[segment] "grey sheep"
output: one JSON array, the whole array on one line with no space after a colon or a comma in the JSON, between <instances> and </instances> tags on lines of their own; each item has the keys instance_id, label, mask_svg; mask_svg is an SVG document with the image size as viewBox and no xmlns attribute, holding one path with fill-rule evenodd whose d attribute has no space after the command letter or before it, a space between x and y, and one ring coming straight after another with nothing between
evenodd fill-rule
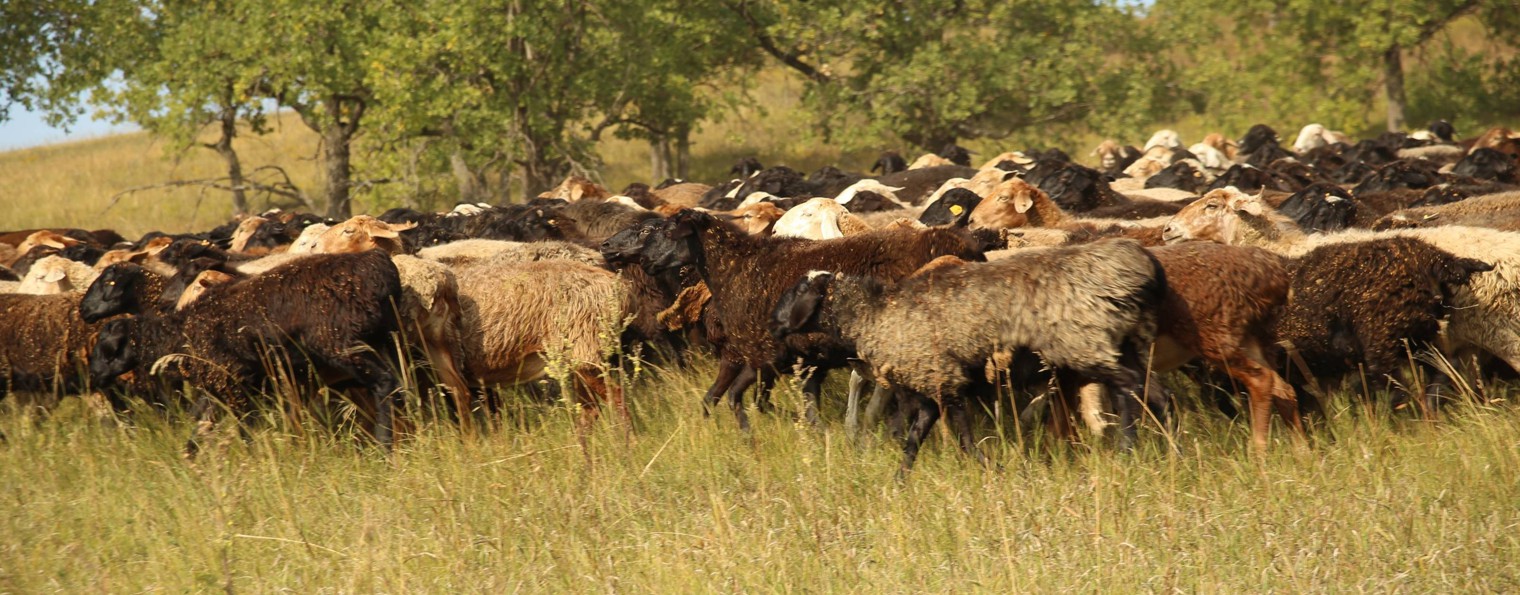
<instances>
[{"instance_id":1,"label":"grey sheep","mask_svg":"<svg viewBox=\"0 0 1520 595\"><path fill-rule=\"evenodd\" d=\"M1019 350L1033 351L1055 370L1065 399L1075 399L1077 386L1084 381L1103 383L1120 401L1122 447L1133 446L1140 404L1133 396L1143 377L1143 357L1157 333L1157 311L1166 291L1165 274L1156 259L1133 240L1118 239L1078 246L1026 251L1006 259L938 268L890 285L869 277L814 271L783 295L776 309L773 328L778 335L821 329L833 333L867 362L876 379L899 389L917 413L907 435L903 470L909 469L941 406L963 449L978 456L971 439L963 401L972 379L966 371L985 365L1004 367ZM1067 403L1057 398L1052 425L1059 435L1070 435Z\"/></svg>"}]
</instances>

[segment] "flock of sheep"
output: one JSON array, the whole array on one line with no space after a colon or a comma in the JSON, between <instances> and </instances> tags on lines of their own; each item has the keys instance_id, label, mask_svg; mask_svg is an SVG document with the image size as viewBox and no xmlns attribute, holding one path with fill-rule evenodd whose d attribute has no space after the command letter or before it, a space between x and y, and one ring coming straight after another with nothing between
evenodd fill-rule
<instances>
[{"instance_id":1,"label":"flock of sheep","mask_svg":"<svg viewBox=\"0 0 1520 595\"><path fill-rule=\"evenodd\" d=\"M1053 435L1074 440L1078 420L1094 433L1116 425L1120 448L1133 447L1142 418L1172 424L1171 397L1156 375L1175 372L1246 394L1254 447L1266 449L1273 410L1296 435L1323 398L1349 383L1354 394L1389 393L1395 404L1429 416L1466 376L1520 370L1520 136L1501 128L1464 141L1439 121L1427 130L1354 141L1317 125L1306 126L1288 149L1271 128L1258 124L1236 143L1216 133L1189 147L1173 131L1160 131L1141 149L1106 141L1094 151L1098 169L1078 164L1060 150L1009 152L972 169L970 152L953 145L912 162L886 152L868 175L826 167L810 175L748 159L734 165L735 180L713 186L677 180L613 192L576 176L524 205L461 204L445 214L402 209L337 222L285 211L244 218L199 234L152 233L132 242L109 230L39 229L0 233L0 390L101 395L118 412L150 413L184 400L196 422L186 453L192 456L220 417L254 412L277 391L311 398L322 383L342 392L362 410L377 441L390 445L398 406L407 392L441 400L463 425L476 425L499 408L489 387L550 380L583 407L587 423L608 403L631 432L619 367L640 356L683 367L691 350L712 352L720 363L703 405L728 399L740 427L749 427L744 398L755 387L762 412L777 378L799 375L809 422L817 423L822 381L832 369L851 373L845 423L852 430L890 418L904 439L904 469L941 416L962 450L981 460L968 415L976 401L1007 390L1049 405L1045 414Z\"/></svg>"}]
</instances>

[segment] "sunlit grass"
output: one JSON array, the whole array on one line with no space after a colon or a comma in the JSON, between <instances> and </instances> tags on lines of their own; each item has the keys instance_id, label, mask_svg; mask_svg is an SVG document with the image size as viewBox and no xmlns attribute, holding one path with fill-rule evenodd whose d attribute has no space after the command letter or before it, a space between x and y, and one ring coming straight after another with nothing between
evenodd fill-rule
<instances>
[{"instance_id":1,"label":"sunlit grass","mask_svg":"<svg viewBox=\"0 0 1520 595\"><path fill-rule=\"evenodd\" d=\"M250 442L229 438L190 466L179 457L189 424L181 417L140 419L132 428L100 423L69 399L48 419L12 411L0 418L0 591L273 590L409 591L612 590L679 592L730 590L904 591L912 590L1249 591L1513 590L1519 586L1520 422L1511 410L1459 407L1437 425L1378 415L1338 403L1310 448L1295 448L1280 435L1265 458L1247 454L1247 428L1206 410L1184 410L1178 454L1168 454L1155 434L1132 456L1098 448L1039 445L1039 438L982 441L1001 469L984 470L935 437L908 481L896 482L897 443L875 433L852 442L836 423L815 431L784 415L759 416L753 434L738 432L726 407L705 419L697 402L712 366L702 361L694 372L660 374L629 388L640 430L630 446L611 425L596 428L586 450L577 443L574 411L509 393L505 426L486 436L464 439L450 424L426 423L392 457L321 430L296 435L286 424L258 424ZM841 382L829 383L826 416L837 421ZM775 400L788 408L797 398L788 387Z\"/></svg>"}]
</instances>

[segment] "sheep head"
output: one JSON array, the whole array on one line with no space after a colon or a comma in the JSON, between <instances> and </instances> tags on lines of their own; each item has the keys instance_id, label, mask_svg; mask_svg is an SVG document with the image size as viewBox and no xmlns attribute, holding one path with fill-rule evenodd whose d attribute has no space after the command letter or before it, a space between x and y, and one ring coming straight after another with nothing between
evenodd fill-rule
<instances>
[{"instance_id":1,"label":"sheep head","mask_svg":"<svg viewBox=\"0 0 1520 595\"><path fill-rule=\"evenodd\" d=\"M1244 223L1243 218L1263 219L1268 208L1258 196L1247 195L1232 186L1211 191L1179 211L1163 229L1162 240L1170 244L1193 240L1202 240L1230 244L1235 243Z\"/></svg>"},{"instance_id":2,"label":"sheep head","mask_svg":"<svg viewBox=\"0 0 1520 595\"><path fill-rule=\"evenodd\" d=\"M131 317L124 317L106 322L99 330L88 359L88 371L92 386L98 389L108 387L116 383L117 379L134 368L138 362L134 343L132 339L136 328L136 319Z\"/></svg>"},{"instance_id":3,"label":"sheep head","mask_svg":"<svg viewBox=\"0 0 1520 595\"><path fill-rule=\"evenodd\" d=\"M85 292L80 304L80 315L85 322L93 323L117 314L138 312L141 307L138 298L152 273L138 265L130 263L119 263L106 267Z\"/></svg>"},{"instance_id":4,"label":"sheep head","mask_svg":"<svg viewBox=\"0 0 1520 595\"><path fill-rule=\"evenodd\" d=\"M819 197L811 199L789 210L776 221L773 230L774 235L782 237L798 237L819 240L843 238L844 234L840 227L840 219L847 211L842 205L830 198Z\"/></svg>"},{"instance_id":5,"label":"sheep head","mask_svg":"<svg viewBox=\"0 0 1520 595\"><path fill-rule=\"evenodd\" d=\"M991 194L977 204L969 219L972 228L1000 229L1054 224L1059 221L1043 221L1043 212L1049 209L1043 203L1051 203L1051 199L1042 191L1022 179L1014 178L1004 182L995 188Z\"/></svg>"},{"instance_id":6,"label":"sheep head","mask_svg":"<svg viewBox=\"0 0 1520 595\"><path fill-rule=\"evenodd\" d=\"M416 223L391 224L367 215L358 215L321 232L316 241L315 253L353 253L376 249L381 249L392 255L404 252L400 232L414 228Z\"/></svg>"},{"instance_id":7,"label":"sheep head","mask_svg":"<svg viewBox=\"0 0 1520 595\"><path fill-rule=\"evenodd\" d=\"M790 334L816 329L818 314L828 294L828 288L837 275L830 271L815 270L808 273L782 294L773 313L771 331L772 336L779 340Z\"/></svg>"}]
</instances>

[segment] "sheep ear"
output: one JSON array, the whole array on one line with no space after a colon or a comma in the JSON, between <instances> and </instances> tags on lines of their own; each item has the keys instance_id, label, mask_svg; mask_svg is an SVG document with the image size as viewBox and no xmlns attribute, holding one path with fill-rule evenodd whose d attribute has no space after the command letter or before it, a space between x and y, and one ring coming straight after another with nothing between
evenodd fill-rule
<instances>
[{"instance_id":1,"label":"sheep ear","mask_svg":"<svg viewBox=\"0 0 1520 595\"><path fill-rule=\"evenodd\" d=\"M66 278L66 272L60 268L55 268L44 273L40 279L41 282L48 283L55 283Z\"/></svg>"},{"instance_id":2,"label":"sheep ear","mask_svg":"<svg viewBox=\"0 0 1520 595\"><path fill-rule=\"evenodd\" d=\"M1262 205L1258 197L1241 194L1230 199L1227 205L1232 209L1250 215L1259 217L1263 215Z\"/></svg>"},{"instance_id":3,"label":"sheep ear","mask_svg":"<svg viewBox=\"0 0 1520 595\"><path fill-rule=\"evenodd\" d=\"M1016 213L1022 214L1027 212L1033 207L1034 202L1030 193L1025 192L1018 195L1014 198L1014 206Z\"/></svg>"}]
</instances>

